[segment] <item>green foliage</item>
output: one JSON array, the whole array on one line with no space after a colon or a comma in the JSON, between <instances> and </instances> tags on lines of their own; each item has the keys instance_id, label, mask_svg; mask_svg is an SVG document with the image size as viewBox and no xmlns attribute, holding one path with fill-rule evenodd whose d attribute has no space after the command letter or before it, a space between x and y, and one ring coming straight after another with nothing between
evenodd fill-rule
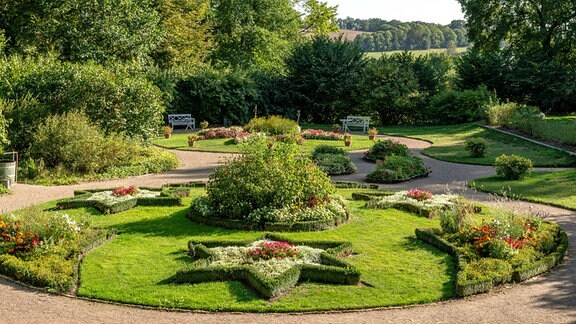
<instances>
[{"instance_id":1,"label":"green foliage","mask_svg":"<svg viewBox=\"0 0 576 324\"><path fill-rule=\"evenodd\" d=\"M287 58L287 80L293 96L292 105L300 109L303 120L319 123L333 123L344 116L352 113L354 105L354 100L351 95L359 82L366 62L363 52L355 45L340 38L333 40L325 36L319 36L296 47L292 55Z\"/></svg>"},{"instance_id":2,"label":"green foliage","mask_svg":"<svg viewBox=\"0 0 576 324\"><path fill-rule=\"evenodd\" d=\"M496 173L500 176L507 180L517 180L525 176L530 174L532 170L532 160L519 156L513 154L509 156L504 154L497 158L496 157L495 165Z\"/></svg>"},{"instance_id":3,"label":"green foliage","mask_svg":"<svg viewBox=\"0 0 576 324\"><path fill-rule=\"evenodd\" d=\"M335 175L350 174L355 172L357 168L356 167L347 155L329 154L318 154L315 158L316 165L323 171L330 175Z\"/></svg>"},{"instance_id":4,"label":"green foliage","mask_svg":"<svg viewBox=\"0 0 576 324\"><path fill-rule=\"evenodd\" d=\"M336 22L337 14L337 6L329 6L327 2L323 2L316 0L305 0L303 4L303 8L306 15L303 20L303 27L300 32L312 32L316 35L326 35L331 32L337 32L339 29Z\"/></svg>"},{"instance_id":5,"label":"green foliage","mask_svg":"<svg viewBox=\"0 0 576 324\"><path fill-rule=\"evenodd\" d=\"M285 135L298 135L300 132L300 128L296 122L292 120L278 116L269 116L267 117L257 117L250 120L244 127L248 132L253 133L263 133L270 136Z\"/></svg>"},{"instance_id":6,"label":"green foliage","mask_svg":"<svg viewBox=\"0 0 576 324\"><path fill-rule=\"evenodd\" d=\"M420 176L428 176L429 172L428 168L423 163L422 159L417 157L409 156L390 155L383 160L383 162L377 165L375 170L367 175L368 180L380 183L394 183L408 181Z\"/></svg>"},{"instance_id":7,"label":"green foliage","mask_svg":"<svg viewBox=\"0 0 576 324\"><path fill-rule=\"evenodd\" d=\"M39 1L32 6L25 1L12 1L0 9L0 28L5 28L6 34L10 39L9 48L12 52L27 53L41 53L52 50L65 60L76 62L95 61L101 63L117 61L131 62L133 61L144 62L148 61L153 50L158 47L163 35L160 26L160 15L154 9L150 0L103 1L97 2L86 0L73 0L64 2Z\"/></svg>"},{"instance_id":8,"label":"green foliage","mask_svg":"<svg viewBox=\"0 0 576 324\"><path fill-rule=\"evenodd\" d=\"M229 119L231 123L238 124L243 124L247 122L253 114L254 107L259 97L259 93L254 83L245 72L237 71L207 69L183 79L178 82L175 89L176 93L176 97L168 113L189 113L199 120L206 120L212 124L221 124L224 118Z\"/></svg>"},{"instance_id":9,"label":"green foliage","mask_svg":"<svg viewBox=\"0 0 576 324\"><path fill-rule=\"evenodd\" d=\"M407 146L396 141L386 139L384 140L378 140L373 146L370 150L365 153L364 158L369 161L374 162L377 160L383 160L388 157L392 155L403 156L409 156L410 152Z\"/></svg>"},{"instance_id":10,"label":"green foliage","mask_svg":"<svg viewBox=\"0 0 576 324\"><path fill-rule=\"evenodd\" d=\"M369 52L378 52L400 50L408 50L438 48L444 48L451 49L457 46L462 47L468 46L468 42L463 20L456 20L445 26L432 23L418 22L410 22L388 21L377 18L363 19L356 19L348 17L348 18L338 20L341 29L345 29L362 31L366 32L359 35L354 39L355 43L362 47L363 50Z\"/></svg>"},{"instance_id":11,"label":"green foliage","mask_svg":"<svg viewBox=\"0 0 576 324\"><path fill-rule=\"evenodd\" d=\"M509 282L512 277L512 268L510 264L503 260L491 258L484 258L469 263L464 266L463 270L458 273L458 281L488 281L497 284Z\"/></svg>"},{"instance_id":12,"label":"green foliage","mask_svg":"<svg viewBox=\"0 0 576 324\"><path fill-rule=\"evenodd\" d=\"M287 207L320 206L324 204L335 190L328 177L307 158L299 157L295 146L278 142L270 147L263 138L256 138L245 146L245 154L233 158L224 165L216 169L210 177L210 181L207 187L208 203L211 210L208 214L212 216L235 219L245 219L252 213L262 208L280 209Z\"/></svg>"},{"instance_id":13,"label":"green foliage","mask_svg":"<svg viewBox=\"0 0 576 324\"><path fill-rule=\"evenodd\" d=\"M159 45L152 54L155 63L163 69L179 66L190 67L203 65L213 46L213 40L210 30L211 26L207 21L210 11L210 0L160 0L154 2L154 6L160 15L160 25L163 33L163 37Z\"/></svg>"},{"instance_id":14,"label":"green foliage","mask_svg":"<svg viewBox=\"0 0 576 324\"><path fill-rule=\"evenodd\" d=\"M212 31L215 39L216 46L210 58L214 63L235 68L248 69L253 67L265 70L282 70L284 57L289 53L298 36L300 21L300 14L294 7L294 0L257 0L235 1L216 0L211 2L212 13L210 17L210 22L213 27Z\"/></svg>"},{"instance_id":15,"label":"green foliage","mask_svg":"<svg viewBox=\"0 0 576 324\"><path fill-rule=\"evenodd\" d=\"M487 141L482 138L476 137L468 139L467 138L465 148L469 153L471 158L478 158L485 157L486 155L487 145Z\"/></svg>"},{"instance_id":16,"label":"green foliage","mask_svg":"<svg viewBox=\"0 0 576 324\"><path fill-rule=\"evenodd\" d=\"M148 140L156 135L156 127L160 122L163 109L160 90L146 80L133 74L129 67L118 66L114 69L106 69L101 66L89 63L81 64L61 63L52 58L44 57L37 59L24 59L17 56L1 59L5 64L0 65L0 96L9 101L12 108L5 112L5 116L11 120L9 137L14 149L24 153L31 144L32 135L41 123L49 116L76 110L84 111L92 123L99 126L106 134L123 133L129 137Z\"/></svg>"},{"instance_id":17,"label":"green foliage","mask_svg":"<svg viewBox=\"0 0 576 324\"><path fill-rule=\"evenodd\" d=\"M10 142L9 141L7 132L9 123L4 114L6 113L3 113L12 107L8 107L8 102L0 98L0 155L4 153L4 148L8 146Z\"/></svg>"},{"instance_id":18,"label":"green foliage","mask_svg":"<svg viewBox=\"0 0 576 324\"><path fill-rule=\"evenodd\" d=\"M432 98L430 102L430 109L427 113L429 121L435 124L456 124L477 121L485 119L487 110L489 106L494 100L493 96L484 86L477 89L460 91L453 90L440 93Z\"/></svg>"}]
</instances>

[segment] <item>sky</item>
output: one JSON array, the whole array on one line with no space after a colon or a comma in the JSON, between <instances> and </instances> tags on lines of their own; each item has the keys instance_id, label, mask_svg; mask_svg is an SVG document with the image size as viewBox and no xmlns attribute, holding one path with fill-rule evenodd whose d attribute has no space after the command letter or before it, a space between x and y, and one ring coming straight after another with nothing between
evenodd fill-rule
<instances>
[{"instance_id":1,"label":"sky","mask_svg":"<svg viewBox=\"0 0 576 324\"><path fill-rule=\"evenodd\" d=\"M369 18L380 18L386 20L391 20L395 19L403 22L420 21L447 25L453 20L464 19L460 4L455 0L322 0L331 6L338 5L338 17L341 18L351 17L364 19Z\"/></svg>"}]
</instances>

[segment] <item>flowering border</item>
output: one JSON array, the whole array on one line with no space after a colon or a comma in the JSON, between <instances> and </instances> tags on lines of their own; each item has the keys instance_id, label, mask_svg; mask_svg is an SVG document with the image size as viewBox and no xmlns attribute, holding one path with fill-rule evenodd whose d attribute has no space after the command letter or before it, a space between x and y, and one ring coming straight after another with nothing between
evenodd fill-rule
<instances>
[{"instance_id":1,"label":"flowering border","mask_svg":"<svg viewBox=\"0 0 576 324\"><path fill-rule=\"evenodd\" d=\"M251 266L211 266L212 254L209 248L233 246L247 246L253 241L192 241L188 242L189 254L195 261L192 265L179 271L166 281L173 283L182 284L190 284L215 281L221 281L240 280L252 288L263 298L271 299L285 293L300 281L310 281L337 284L357 285L360 281L360 273L356 268L339 258L349 255L353 252L351 242L317 241L294 241L281 236L267 233L261 239L285 242L294 245L307 246L326 250L320 254L320 264L301 264L293 266L278 276L274 277L264 276Z\"/></svg>"}]
</instances>

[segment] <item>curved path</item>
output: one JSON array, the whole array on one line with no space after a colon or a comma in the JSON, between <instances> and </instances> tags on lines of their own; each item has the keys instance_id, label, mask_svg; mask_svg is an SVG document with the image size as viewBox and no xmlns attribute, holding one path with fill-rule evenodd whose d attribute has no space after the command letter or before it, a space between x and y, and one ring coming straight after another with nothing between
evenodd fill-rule
<instances>
[{"instance_id":1,"label":"curved path","mask_svg":"<svg viewBox=\"0 0 576 324\"><path fill-rule=\"evenodd\" d=\"M493 168L443 162L423 157L427 165L432 167L433 172L428 178L420 179L404 184L380 186L387 189L424 188L435 192L454 191L470 198L505 208L521 209L540 214L559 223L568 233L570 240L570 250L566 261L551 273L541 276L519 285L513 284L482 295L429 305L353 312L309 314L254 314L171 312L109 304L47 294L0 279L0 323L131 323L135 322L174 323L303 323L495 323L576 323L576 260L575 256L576 228L576 213L552 207L518 202L510 202L466 189L465 181L494 174ZM148 175L127 179L66 186L49 187L18 184L14 186L12 195L0 197L0 213L6 212L42 202L71 196L74 190L85 188L106 188L128 184L158 186L165 183L207 179L211 171L226 155L209 153L175 151L182 164L178 169L159 175ZM350 154L358 167L358 172L350 176L335 177L335 180L347 180L360 181L375 167L361 160L362 152L354 152ZM397 138L420 156L420 150L430 145L425 142L404 138Z\"/></svg>"}]
</instances>

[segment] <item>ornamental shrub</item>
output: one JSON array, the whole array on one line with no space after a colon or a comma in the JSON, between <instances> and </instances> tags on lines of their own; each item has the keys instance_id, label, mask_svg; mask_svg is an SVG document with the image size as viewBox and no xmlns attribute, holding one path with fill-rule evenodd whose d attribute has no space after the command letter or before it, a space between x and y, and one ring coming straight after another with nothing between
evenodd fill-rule
<instances>
[{"instance_id":1,"label":"ornamental shrub","mask_svg":"<svg viewBox=\"0 0 576 324\"><path fill-rule=\"evenodd\" d=\"M369 161L375 162L377 160L383 160L387 157L392 155L401 156L410 156L410 152L407 146L396 141L386 139L377 141L370 150L366 152L364 158Z\"/></svg>"},{"instance_id":2,"label":"ornamental shrub","mask_svg":"<svg viewBox=\"0 0 576 324\"><path fill-rule=\"evenodd\" d=\"M367 175L368 180L383 183L391 183L407 181L419 176L427 176L429 172L428 168L423 163L421 158L410 156L404 156L392 155L383 160L384 161L375 168L377 169Z\"/></svg>"},{"instance_id":3,"label":"ornamental shrub","mask_svg":"<svg viewBox=\"0 0 576 324\"><path fill-rule=\"evenodd\" d=\"M532 160L519 156L513 154L509 156L504 154L495 159L495 165L496 173L500 176L507 180L517 180L531 173L533 167Z\"/></svg>"},{"instance_id":4,"label":"ornamental shrub","mask_svg":"<svg viewBox=\"0 0 576 324\"><path fill-rule=\"evenodd\" d=\"M470 157L474 158L478 158L485 157L486 155L487 143L484 139L476 137L475 138L471 138L466 140L466 143L465 148L469 153Z\"/></svg>"},{"instance_id":5,"label":"ornamental shrub","mask_svg":"<svg viewBox=\"0 0 576 324\"><path fill-rule=\"evenodd\" d=\"M300 128L296 122L292 120L278 116L271 116L267 117L260 117L254 118L248 122L244 129L251 133L264 133L267 135L275 136L276 135L298 135L300 132Z\"/></svg>"},{"instance_id":6,"label":"ornamental shrub","mask_svg":"<svg viewBox=\"0 0 576 324\"><path fill-rule=\"evenodd\" d=\"M356 165L351 161L350 157L342 148L325 145L321 145L316 147L312 154L312 158L318 167L329 175L353 174L357 169Z\"/></svg>"},{"instance_id":7,"label":"ornamental shrub","mask_svg":"<svg viewBox=\"0 0 576 324\"><path fill-rule=\"evenodd\" d=\"M264 137L254 137L242 148L245 154L236 156L214 171L207 186L207 196L193 203L193 210L205 216L244 220L248 218L250 214L260 209L267 208L275 209L313 207L324 205L331 200L330 196L335 192L335 188L328 177L307 158L299 156L297 146L278 142L270 145Z\"/></svg>"},{"instance_id":8,"label":"ornamental shrub","mask_svg":"<svg viewBox=\"0 0 576 324\"><path fill-rule=\"evenodd\" d=\"M430 102L430 108L427 112L429 122L437 124L456 124L481 120L486 118L489 105L495 100L494 95L483 86L473 90L462 90L464 91L449 90L438 94L433 97Z\"/></svg>"}]
</instances>

